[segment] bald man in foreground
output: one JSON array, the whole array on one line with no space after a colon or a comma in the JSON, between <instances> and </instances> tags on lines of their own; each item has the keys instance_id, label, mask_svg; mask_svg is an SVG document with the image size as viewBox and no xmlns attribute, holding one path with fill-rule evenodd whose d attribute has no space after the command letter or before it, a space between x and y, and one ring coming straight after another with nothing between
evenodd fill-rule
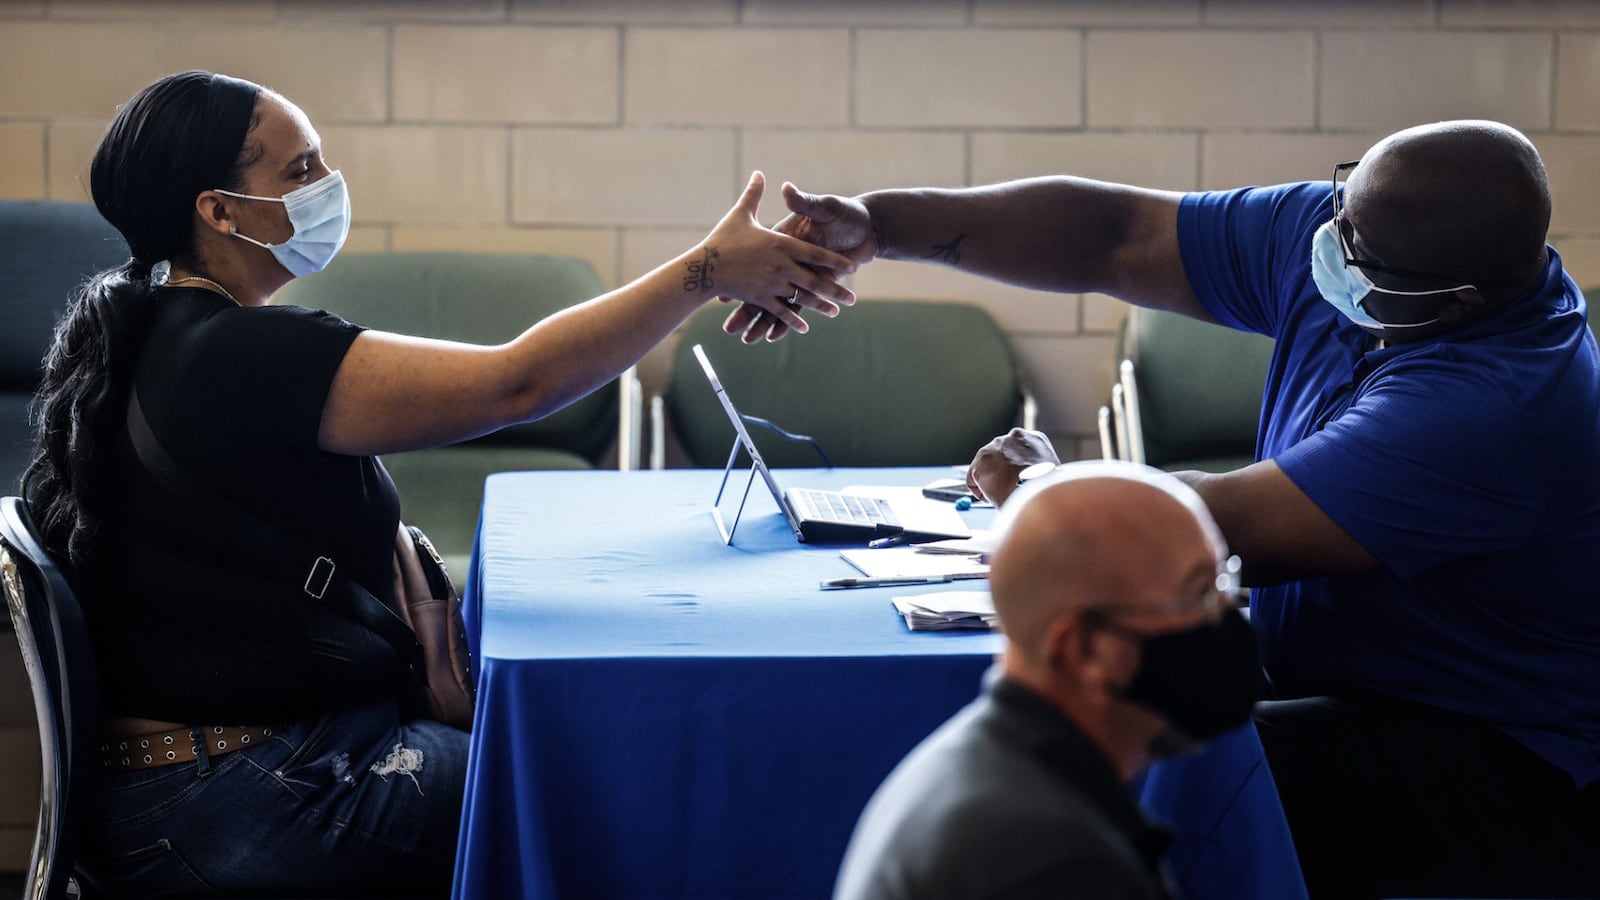
<instances>
[{"instance_id":1,"label":"bald man in foreground","mask_svg":"<svg viewBox=\"0 0 1600 900\"><path fill-rule=\"evenodd\" d=\"M1000 525L1005 535L992 567L991 590L1007 643L983 695L918 746L892 773L869 802L845 856L835 900L890 900L894 898L1158 898L1170 896L1160 864L1167 837L1142 819L1127 783L1156 759L1197 747L1203 741L1247 721L1260 681L1253 632L1228 602L1223 539L1196 493L1171 476L1131 464L1091 462L1068 465L1030 491Z\"/></svg>"},{"instance_id":2,"label":"bald man in foreground","mask_svg":"<svg viewBox=\"0 0 1600 900\"><path fill-rule=\"evenodd\" d=\"M1275 701L1258 706L1257 723L1313 898L1518 896L1600 897L1600 423L1600 355L1586 322L1585 298L1545 239L1553 202L1541 157L1527 137L1500 123L1456 120L1409 128L1380 140L1356 163L1330 164L1332 180L1185 195L1061 176L962 190L890 190L849 198L784 192L794 214L778 227L864 261L875 256L925 260L1040 290L1094 292L1275 338L1253 464L1225 474L1177 473L1204 498L1255 589L1250 603ZM1043 435L1017 432L992 441L972 462L975 490L1003 502L1027 464L1056 457ZM751 339L772 333L743 308L728 323Z\"/></svg>"}]
</instances>

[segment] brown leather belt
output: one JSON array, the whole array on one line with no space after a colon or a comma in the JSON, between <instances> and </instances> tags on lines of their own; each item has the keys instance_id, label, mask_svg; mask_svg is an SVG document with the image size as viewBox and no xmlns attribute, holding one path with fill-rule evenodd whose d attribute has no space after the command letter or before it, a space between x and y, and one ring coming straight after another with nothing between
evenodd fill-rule
<instances>
[{"instance_id":1,"label":"brown leather belt","mask_svg":"<svg viewBox=\"0 0 1600 900\"><path fill-rule=\"evenodd\" d=\"M204 726L120 737L100 743L101 770L132 771L196 761L203 750L208 757L215 757L258 744L275 733L273 727L219 726Z\"/></svg>"}]
</instances>

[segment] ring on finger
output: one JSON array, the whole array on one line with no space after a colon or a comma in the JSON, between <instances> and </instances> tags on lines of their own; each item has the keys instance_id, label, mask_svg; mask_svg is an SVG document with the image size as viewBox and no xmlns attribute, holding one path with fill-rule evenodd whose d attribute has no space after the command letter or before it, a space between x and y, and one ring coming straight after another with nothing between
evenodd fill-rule
<instances>
[{"instance_id":1,"label":"ring on finger","mask_svg":"<svg viewBox=\"0 0 1600 900\"><path fill-rule=\"evenodd\" d=\"M784 300L784 303L789 307L794 308L799 306L798 299L799 293L799 289L796 289L794 293Z\"/></svg>"}]
</instances>

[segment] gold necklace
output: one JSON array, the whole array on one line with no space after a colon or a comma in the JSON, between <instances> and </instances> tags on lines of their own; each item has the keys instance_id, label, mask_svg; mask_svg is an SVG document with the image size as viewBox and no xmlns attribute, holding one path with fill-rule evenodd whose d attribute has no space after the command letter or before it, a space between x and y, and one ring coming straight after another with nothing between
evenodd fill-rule
<instances>
[{"instance_id":1,"label":"gold necklace","mask_svg":"<svg viewBox=\"0 0 1600 900\"><path fill-rule=\"evenodd\" d=\"M182 278L169 280L164 284L170 286L190 282L201 282L210 285L220 292L231 301L242 308L242 306L227 289L215 281L201 276L187 276Z\"/></svg>"}]
</instances>

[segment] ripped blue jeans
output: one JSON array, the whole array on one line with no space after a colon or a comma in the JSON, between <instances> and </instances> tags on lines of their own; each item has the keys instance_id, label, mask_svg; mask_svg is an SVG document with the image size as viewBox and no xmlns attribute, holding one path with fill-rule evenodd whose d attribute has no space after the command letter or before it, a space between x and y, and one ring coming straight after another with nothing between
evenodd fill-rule
<instances>
[{"instance_id":1,"label":"ripped blue jeans","mask_svg":"<svg viewBox=\"0 0 1600 900\"><path fill-rule=\"evenodd\" d=\"M110 897L204 896L216 893L448 894L459 826L469 734L432 721L402 722L395 702L384 701L287 726L259 745L208 760L132 772L97 773L97 809L88 823L79 861L91 884Z\"/></svg>"}]
</instances>

